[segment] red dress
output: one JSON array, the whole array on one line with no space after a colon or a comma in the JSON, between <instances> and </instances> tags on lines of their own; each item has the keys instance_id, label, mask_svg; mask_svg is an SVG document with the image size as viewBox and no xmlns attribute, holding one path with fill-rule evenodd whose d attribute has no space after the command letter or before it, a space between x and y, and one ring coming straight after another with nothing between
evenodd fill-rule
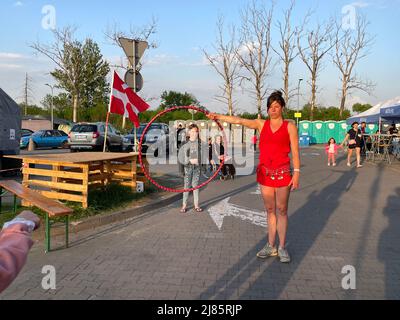
<instances>
[{"instance_id":1,"label":"red dress","mask_svg":"<svg viewBox=\"0 0 400 320\"><path fill-rule=\"evenodd\" d=\"M288 129L288 121L284 121L281 127L274 133L271 129L270 120L266 120L260 136L259 148L260 150L260 160L257 169L257 182L264 186L277 188L290 186L289 185L292 179L290 168L290 159L289 154L291 150L290 145L290 139Z\"/></svg>"}]
</instances>

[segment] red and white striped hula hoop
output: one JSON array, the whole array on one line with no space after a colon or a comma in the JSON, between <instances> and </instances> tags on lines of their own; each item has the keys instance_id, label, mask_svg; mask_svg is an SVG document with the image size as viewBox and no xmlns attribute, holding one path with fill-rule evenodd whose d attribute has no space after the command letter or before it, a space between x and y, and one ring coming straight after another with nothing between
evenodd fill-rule
<instances>
[{"instance_id":1,"label":"red and white striped hula hoop","mask_svg":"<svg viewBox=\"0 0 400 320\"><path fill-rule=\"evenodd\" d=\"M208 180L198 186L194 188L186 189L178 189L170 188L163 186L159 184L155 181L151 177L143 162L142 155L142 145L144 141L145 136L148 130L155 121L162 116L167 113L182 109L190 110L194 110L203 113L207 115L208 112L200 108L193 106L177 106L179 107L174 107L161 112L154 117L148 124L144 130L141 137L139 145L139 161L144 174L149 181L154 185L160 189L166 191L170 192L179 193L189 192L200 189L215 179L222 169L224 165L224 159L222 160L218 169ZM217 124L221 131L224 133L223 126L216 120L214 120ZM225 134L223 136L224 143L226 146L226 139ZM226 153L226 147L225 149L225 155Z\"/></svg>"}]
</instances>

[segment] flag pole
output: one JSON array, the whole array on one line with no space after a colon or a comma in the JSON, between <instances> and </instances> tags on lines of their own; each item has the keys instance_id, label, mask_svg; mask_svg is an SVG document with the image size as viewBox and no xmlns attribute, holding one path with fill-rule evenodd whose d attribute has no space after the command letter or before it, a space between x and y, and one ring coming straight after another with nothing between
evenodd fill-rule
<instances>
[{"instance_id":1,"label":"flag pole","mask_svg":"<svg viewBox=\"0 0 400 320\"><path fill-rule=\"evenodd\" d=\"M107 113L106 122L105 134L104 141L103 152L106 152L106 145L108 133L108 127L109 119L111 108L112 98L113 94L114 82L115 75L116 73L114 69L113 78L112 76L111 90L110 95L109 108Z\"/></svg>"},{"instance_id":2,"label":"flag pole","mask_svg":"<svg viewBox=\"0 0 400 320\"><path fill-rule=\"evenodd\" d=\"M107 112L106 124L105 133L104 141L103 152L106 152L106 147L108 132L108 127L110 112Z\"/></svg>"}]
</instances>

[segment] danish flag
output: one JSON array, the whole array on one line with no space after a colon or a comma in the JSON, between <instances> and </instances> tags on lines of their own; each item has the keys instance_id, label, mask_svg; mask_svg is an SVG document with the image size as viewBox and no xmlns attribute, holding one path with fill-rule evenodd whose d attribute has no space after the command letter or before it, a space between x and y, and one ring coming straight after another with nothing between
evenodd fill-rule
<instances>
[{"instance_id":1,"label":"danish flag","mask_svg":"<svg viewBox=\"0 0 400 320\"><path fill-rule=\"evenodd\" d=\"M115 71L114 72L113 81L110 102L109 109L109 113L113 113L122 115L127 118L137 127L141 126L140 125L138 116L140 112L146 111L150 106L143 100L125 83L121 79Z\"/></svg>"}]
</instances>

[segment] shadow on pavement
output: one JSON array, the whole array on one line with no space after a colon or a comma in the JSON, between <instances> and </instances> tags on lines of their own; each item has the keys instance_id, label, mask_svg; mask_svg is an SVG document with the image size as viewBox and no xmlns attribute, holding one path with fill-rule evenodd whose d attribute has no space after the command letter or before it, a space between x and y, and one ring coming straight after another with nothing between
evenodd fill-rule
<instances>
[{"instance_id":1,"label":"shadow on pavement","mask_svg":"<svg viewBox=\"0 0 400 320\"><path fill-rule=\"evenodd\" d=\"M400 299L400 290L399 286L400 276L400 237L399 233L400 227L400 188L396 188L396 194L388 197L386 206L383 212L388 220L388 226L381 234L378 245L378 259L384 263L385 271L385 299Z\"/></svg>"},{"instance_id":2,"label":"shadow on pavement","mask_svg":"<svg viewBox=\"0 0 400 320\"><path fill-rule=\"evenodd\" d=\"M272 288L273 290L269 292L268 298L277 300L290 280L293 274L315 242L318 236L323 230L332 214L339 205L341 196L350 190L358 174L356 170L343 172L336 181L317 192L315 191L310 194L306 203L291 215L289 221L289 231L288 236L289 250L292 255L292 264L283 266L278 260L273 261L261 274L248 289L240 294L239 299L245 299L262 298L254 295L267 288ZM206 290L198 296L198 299L214 299L218 300L229 299L230 294L237 292L237 288L248 282L251 274L260 269L260 263L265 263L265 261L261 261L256 258L256 253L266 244L266 238L259 242L244 255L239 261L228 269L225 274ZM281 273L279 279L275 279L271 274L280 273L281 268L287 268L291 271L289 276L288 273ZM296 229L299 231L296 238Z\"/></svg>"}]
</instances>

